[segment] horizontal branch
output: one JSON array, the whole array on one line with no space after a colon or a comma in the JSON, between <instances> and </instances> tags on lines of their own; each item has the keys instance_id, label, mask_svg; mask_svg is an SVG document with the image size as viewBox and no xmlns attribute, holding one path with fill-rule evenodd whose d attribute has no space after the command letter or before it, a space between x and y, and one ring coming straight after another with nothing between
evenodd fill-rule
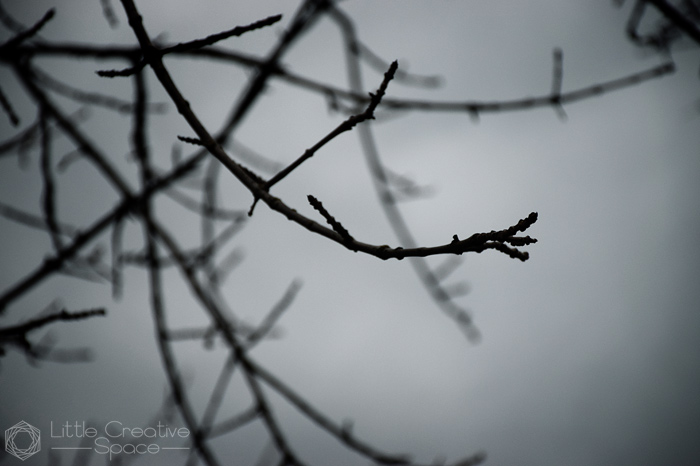
<instances>
[{"instance_id":1,"label":"horizontal branch","mask_svg":"<svg viewBox=\"0 0 700 466\"><path fill-rule=\"evenodd\" d=\"M29 321L19 325L5 328L0 328L0 341L11 338L25 335L31 331L36 330L49 324L58 321L70 321L81 320L96 316L103 316L107 314L104 308L92 309L83 311L71 312L65 310L40 318Z\"/></svg>"},{"instance_id":2,"label":"horizontal branch","mask_svg":"<svg viewBox=\"0 0 700 466\"><path fill-rule=\"evenodd\" d=\"M187 42L164 48L160 48L153 46L148 49L148 54L144 53L141 60L133 66L122 70L107 70L97 71L98 75L104 77L121 77L130 76L139 71L152 60L156 56L160 59L167 54L194 50L202 48L228 38L241 35L247 32L262 28L273 24L279 21L283 15L275 15L255 22L245 26L238 26L230 30L208 36L208 37Z\"/></svg>"},{"instance_id":3,"label":"horizontal branch","mask_svg":"<svg viewBox=\"0 0 700 466\"><path fill-rule=\"evenodd\" d=\"M667 63L644 71L616 79L558 94L549 94L531 98L497 101L488 102L482 101L443 102L439 101L403 99L384 99L383 108L418 110L427 111L463 111L474 114L493 112L524 110L540 107L570 103L634 85L675 72L675 64Z\"/></svg>"},{"instance_id":4,"label":"horizontal branch","mask_svg":"<svg viewBox=\"0 0 700 466\"><path fill-rule=\"evenodd\" d=\"M59 350L53 348L51 334L47 333L40 342L34 343L29 340L28 333L42 328L54 322L61 321L72 321L81 320L93 317L106 315L106 311L102 309L91 309L83 311L69 312L64 309L59 312L35 319L10 327L0 328L0 357L5 354L5 345L14 345L29 358L31 362L41 359L50 359L56 362L72 362L87 361L91 358L90 353L87 349Z\"/></svg>"},{"instance_id":5,"label":"horizontal branch","mask_svg":"<svg viewBox=\"0 0 700 466\"><path fill-rule=\"evenodd\" d=\"M269 26L276 23L282 19L282 15L276 15L257 21L245 26L237 26L230 30L208 36L205 38L182 43L161 49L160 52L163 55L170 53L181 53L186 51L193 50L212 45L227 38L240 36L245 33L258 29Z\"/></svg>"},{"instance_id":6,"label":"horizontal branch","mask_svg":"<svg viewBox=\"0 0 700 466\"><path fill-rule=\"evenodd\" d=\"M473 100L457 101L444 101L388 98L382 99L382 108L389 109L458 112L465 112L475 114L526 110L536 108L575 102L621 89L673 73L675 69L674 63L668 63L619 78L583 87L556 95L548 94L535 97L506 100L482 101ZM98 46L86 44L64 43L51 44L38 42L30 45L18 47L14 53L19 56L29 56L38 55L91 57L95 59L113 59L138 60L142 53L140 47L122 46ZM293 73L280 66L270 67L265 68L268 73L290 83L312 91L360 103L368 103L371 99L365 95L316 81ZM170 54L197 58L221 60L247 67L257 68L267 64L265 59L216 47L209 47L205 49L174 51Z\"/></svg>"}]
</instances>

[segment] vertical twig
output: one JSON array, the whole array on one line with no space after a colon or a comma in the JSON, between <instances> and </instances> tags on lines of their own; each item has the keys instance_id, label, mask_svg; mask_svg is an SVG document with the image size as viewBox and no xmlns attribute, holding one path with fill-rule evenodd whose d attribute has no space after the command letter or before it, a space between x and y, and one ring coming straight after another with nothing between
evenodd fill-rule
<instances>
[{"instance_id":1,"label":"vertical twig","mask_svg":"<svg viewBox=\"0 0 700 466\"><path fill-rule=\"evenodd\" d=\"M51 164L51 135L48 123L47 113L44 106L40 106L40 115L39 124L41 139L41 171L43 183L42 204L44 215L52 243L56 252L62 251L63 247L60 235L60 231L56 217L56 202L55 185L53 175L53 170Z\"/></svg>"},{"instance_id":2,"label":"vertical twig","mask_svg":"<svg viewBox=\"0 0 700 466\"><path fill-rule=\"evenodd\" d=\"M563 80L563 51L558 47L553 50L553 64L551 98L552 106L558 117L562 120L566 120L567 116L565 111L561 102L561 96Z\"/></svg>"}]
</instances>

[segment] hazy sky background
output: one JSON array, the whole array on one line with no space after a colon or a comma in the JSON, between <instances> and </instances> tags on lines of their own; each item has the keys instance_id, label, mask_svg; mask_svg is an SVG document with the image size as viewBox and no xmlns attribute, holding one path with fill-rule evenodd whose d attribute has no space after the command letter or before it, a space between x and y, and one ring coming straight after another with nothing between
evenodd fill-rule
<instances>
[{"instance_id":1,"label":"hazy sky background","mask_svg":"<svg viewBox=\"0 0 700 466\"><path fill-rule=\"evenodd\" d=\"M258 323L295 278L303 281L302 291L280 322L282 338L259 345L253 356L335 420L353 420L355 433L384 451L411 453L419 463L443 457L450 461L484 450L490 465L696 465L700 459L700 255L697 242L700 225L700 116L697 48L675 52L676 74L564 107L568 118L563 122L552 109L482 115L477 122L465 114L407 112L372 124L384 162L394 171L433 188L434 195L401 206L420 245L436 245L480 231L505 228L537 210L540 220L527 232L539 240L525 264L493 251L467 255L449 282L467 281L471 292L457 301L469 309L484 339L474 346L431 301L407 263L377 259L348 251L287 221L261 205L231 246L240 248L246 259L229 278L224 291L237 316ZM444 77L444 85L435 91L390 84L388 96L491 101L547 94L550 90L553 47L564 53L564 92L617 78L661 64L659 55L641 52L626 40L624 28L632 1L618 9L610 1L351 1L340 4L354 19L362 41L387 60L398 59L401 69ZM42 429L42 452L21 464L46 464L50 446L49 423L120 420L126 426L145 426L160 405L167 384L156 349L143 270L127 268L124 300L113 304L108 286L54 278L10 308L3 325L28 319L58 297L69 310L105 306L109 317L51 327L60 347L92 347L96 360L87 364L31 366L15 351L0 360L0 429L24 420ZM397 245L376 198L356 134L344 134L272 191L293 207L320 221L305 200L313 193L360 241ZM143 1L138 3L148 32L169 42L187 41L282 12L282 23L222 45L260 55L271 47L294 13L295 1L228 2L209 0L194 2ZM286 165L342 121L320 97L276 80L235 136L237 140ZM120 28L110 29L96 1L3 3L24 24L33 24L53 5L58 13L41 36L62 41L133 44L134 38L117 3ZM248 76L232 66L172 59L165 62L194 109L213 132L218 129ZM334 23L324 19L300 40L284 61L293 72L340 86L347 85L340 36ZM86 162L76 162L60 180L61 217L74 224L87 225L116 200ZM50 245L44 235L0 218L0 290L39 265ZM274 406L299 455L313 465L364 465L368 461L349 453L283 403ZM13 156L0 158L0 201L39 213L41 189L36 152L24 170ZM123 63L45 59L43 68L79 87L130 97L129 81L98 79L94 70L123 67ZM210 352L193 343L179 345L177 353L196 400L212 386L225 354L220 347ZM135 175L135 165L125 161L129 148L127 118L95 109L86 127L93 139L110 148L114 163ZM207 320L174 273L169 273L167 302L173 327L205 324ZM168 116L152 123L152 149L160 166L167 169L177 135L192 135L170 104ZM225 464L253 465L265 443L261 427L217 445ZM8 69L0 69L0 80L27 124L35 118ZM184 223L167 202L159 215L182 239L199 237L199 224ZM225 172L220 179L228 207L247 209L251 198ZM228 393L225 416L246 405L247 394L240 386ZM377 89L382 74L365 70L366 91ZM132 248L140 246L141 232L133 223L126 232ZM16 133L3 116L0 126L3 141ZM0 456L3 466L22 463L15 458ZM153 88L152 99L165 102L164 92ZM55 153L72 150L62 138Z\"/></svg>"}]
</instances>

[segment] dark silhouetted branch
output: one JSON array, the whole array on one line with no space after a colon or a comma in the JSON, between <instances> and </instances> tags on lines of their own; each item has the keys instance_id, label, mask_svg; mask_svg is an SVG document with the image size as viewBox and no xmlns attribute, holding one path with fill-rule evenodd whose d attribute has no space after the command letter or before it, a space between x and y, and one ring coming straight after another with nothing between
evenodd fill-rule
<instances>
[{"instance_id":1,"label":"dark silhouetted branch","mask_svg":"<svg viewBox=\"0 0 700 466\"><path fill-rule=\"evenodd\" d=\"M93 309L71 312L64 309L59 312L50 314L46 316L30 320L18 325L0 328L0 356L5 355L5 347L10 344L17 347L29 357L33 359L50 359L63 362L72 362L78 360L85 360L89 357L85 350L56 350L47 342L35 344L30 342L28 334L36 330L42 329L52 323L60 321L77 321L87 319L96 316L104 316L107 312L103 309Z\"/></svg>"},{"instance_id":2,"label":"dark silhouetted branch","mask_svg":"<svg viewBox=\"0 0 700 466\"><path fill-rule=\"evenodd\" d=\"M308 194L307 198L312 207L322 215L326 221L333 229L337 233L342 237L344 241L348 242L352 242L354 240L347 230L343 227L341 223L336 220L324 207L321 202L317 200L314 196Z\"/></svg>"},{"instance_id":3,"label":"dark silhouetted branch","mask_svg":"<svg viewBox=\"0 0 700 466\"><path fill-rule=\"evenodd\" d=\"M681 30L698 45L700 45L700 28L697 22L693 22L688 16L684 14L677 8L666 0L644 0L653 5L657 9L670 21Z\"/></svg>"},{"instance_id":4,"label":"dark silhouetted branch","mask_svg":"<svg viewBox=\"0 0 700 466\"><path fill-rule=\"evenodd\" d=\"M20 120L15 111L1 87L0 88L0 105L6 114L7 114L10 121L13 126L19 126Z\"/></svg>"},{"instance_id":5,"label":"dark silhouetted branch","mask_svg":"<svg viewBox=\"0 0 700 466\"><path fill-rule=\"evenodd\" d=\"M12 53L12 49L16 48L25 41L36 35L44 25L54 17L55 13L55 9L50 9L45 14L35 25L28 29L19 33L15 36L4 43L0 45L0 55Z\"/></svg>"},{"instance_id":6,"label":"dark silhouetted branch","mask_svg":"<svg viewBox=\"0 0 700 466\"><path fill-rule=\"evenodd\" d=\"M34 319L19 325L4 328L0 328L0 340L14 338L21 335L25 335L30 332L41 328L51 323L58 321L73 321L86 319L95 316L102 316L106 315L106 311L101 308L99 309L92 309L81 311L75 311L71 312L64 309L59 312L40 318Z\"/></svg>"},{"instance_id":7,"label":"dark silhouetted branch","mask_svg":"<svg viewBox=\"0 0 700 466\"><path fill-rule=\"evenodd\" d=\"M306 150L304 154L298 158L291 164L273 177L265 184L264 189L268 190L275 184L284 178L302 163L310 158L321 148L326 144L341 134L352 129L358 124L370 119L374 119L374 112L384 96L389 83L393 78L398 68L398 64L395 60L389 67L379 88L376 93L370 95L370 100L368 105L364 112L351 116L323 138L311 148Z\"/></svg>"},{"instance_id":8,"label":"dark silhouetted branch","mask_svg":"<svg viewBox=\"0 0 700 466\"><path fill-rule=\"evenodd\" d=\"M245 26L237 26L230 30L208 36L206 38L190 41L161 49L161 54L164 55L171 53L180 53L201 48L212 45L220 41L233 37L241 36L242 34L269 26L276 23L282 19L282 15L276 15L257 21Z\"/></svg>"}]
</instances>

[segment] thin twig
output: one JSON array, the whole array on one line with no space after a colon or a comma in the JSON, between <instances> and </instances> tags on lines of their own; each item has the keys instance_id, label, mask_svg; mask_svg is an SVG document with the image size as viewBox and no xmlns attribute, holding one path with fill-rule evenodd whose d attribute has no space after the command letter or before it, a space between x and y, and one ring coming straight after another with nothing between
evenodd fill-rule
<instances>
[{"instance_id":1,"label":"thin twig","mask_svg":"<svg viewBox=\"0 0 700 466\"><path fill-rule=\"evenodd\" d=\"M553 52L553 72L551 96L552 102L552 106L560 119L565 120L567 116L561 104L561 93L563 81L563 51L559 48L555 48Z\"/></svg>"},{"instance_id":2,"label":"thin twig","mask_svg":"<svg viewBox=\"0 0 700 466\"><path fill-rule=\"evenodd\" d=\"M324 207L322 203L312 195L308 195L307 198L312 207L321 214L329 225L347 242L352 242L353 240L352 236L349 233Z\"/></svg>"},{"instance_id":3,"label":"thin twig","mask_svg":"<svg viewBox=\"0 0 700 466\"><path fill-rule=\"evenodd\" d=\"M9 118L10 122L13 126L19 126L20 120L15 111L13 107L7 98L4 92L0 86L0 105Z\"/></svg>"},{"instance_id":4,"label":"thin twig","mask_svg":"<svg viewBox=\"0 0 700 466\"><path fill-rule=\"evenodd\" d=\"M42 105L40 108L40 124L41 146L40 165L43 184L42 201L43 212L49 234L55 250L59 251L63 248L60 230L58 226L56 207L56 195L52 164L51 161L51 134L47 122L47 113Z\"/></svg>"},{"instance_id":5,"label":"thin twig","mask_svg":"<svg viewBox=\"0 0 700 466\"><path fill-rule=\"evenodd\" d=\"M385 94L388 84L393 78L398 67L398 63L394 61L386 72L383 80L379 88L375 94L370 94L370 100L366 109L361 113L350 117L343 122L327 135L288 166L265 183L264 189L268 190L275 184L280 181L305 161L312 157L318 150L341 134L352 129L358 124L370 119L374 119L374 111L381 101Z\"/></svg>"},{"instance_id":6,"label":"thin twig","mask_svg":"<svg viewBox=\"0 0 700 466\"><path fill-rule=\"evenodd\" d=\"M142 59L132 66L121 70L102 70L95 72L102 77L127 77L139 72L148 65L150 60L157 56L159 60L164 56L170 53L180 53L205 47L234 36L239 36L247 32L262 28L278 22L282 17L281 15L275 15L262 20L257 21L247 26L238 26L230 30L208 36L208 37L160 49L153 47L147 50L141 49L145 52Z\"/></svg>"},{"instance_id":7,"label":"thin twig","mask_svg":"<svg viewBox=\"0 0 700 466\"><path fill-rule=\"evenodd\" d=\"M19 325L4 328L0 328L0 340L10 339L21 335L23 336L30 332L41 328L51 323L58 321L72 321L81 320L96 316L103 316L107 314L104 308L98 308L79 311L68 311L64 309L57 313L51 314L40 318L34 319Z\"/></svg>"},{"instance_id":8,"label":"thin twig","mask_svg":"<svg viewBox=\"0 0 700 466\"><path fill-rule=\"evenodd\" d=\"M46 223L46 219L43 217L31 214L22 210L0 202L0 215L8 219L29 227L42 230L48 231L48 227ZM64 223L57 223L58 231L63 235L70 237L75 236L79 230L74 226Z\"/></svg>"},{"instance_id":9,"label":"thin twig","mask_svg":"<svg viewBox=\"0 0 700 466\"><path fill-rule=\"evenodd\" d=\"M250 347L267 336L281 316L291 305L294 299L301 288L301 281L297 280L294 280L287 289L285 293L282 297L273 307L267 315L255 330L251 334L247 336L247 346Z\"/></svg>"},{"instance_id":10,"label":"thin twig","mask_svg":"<svg viewBox=\"0 0 700 466\"><path fill-rule=\"evenodd\" d=\"M54 17L55 13L55 9L51 8L44 15L35 25L28 29L19 33L15 36L4 43L0 45L0 54L8 53L11 49L15 48L25 41L36 35L44 25Z\"/></svg>"},{"instance_id":11,"label":"thin twig","mask_svg":"<svg viewBox=\"0 0 700 466\"><path fill-rule=\"evenodd\" d=\"M359 440L346 429L331 420L271 373L261 366L251 362L251 369L267 384L291 403L307 417L326 431L335 437L342 443L361 454L380 464L408 464L410 460L407 455L396 455L384 453L379 451L373 447Z\"/></svg>"},{"instance_id":12,"label":"thin twig","mask_svg":"<svg viewBox=\"0 0 700 466\"><path fill-rule=\"evenodd\" d=\"M282 19L282 15L273 15L261 20L256 21L246 26L237 26L232 29L219 33L213 34L204 38L178 44L161 49L161 54L164 55L171 53L181 53L187 51L198 49L212 45L228 38L240 36L245 33L266 27L276 23Z\"/></svg>"}]
</instances>

